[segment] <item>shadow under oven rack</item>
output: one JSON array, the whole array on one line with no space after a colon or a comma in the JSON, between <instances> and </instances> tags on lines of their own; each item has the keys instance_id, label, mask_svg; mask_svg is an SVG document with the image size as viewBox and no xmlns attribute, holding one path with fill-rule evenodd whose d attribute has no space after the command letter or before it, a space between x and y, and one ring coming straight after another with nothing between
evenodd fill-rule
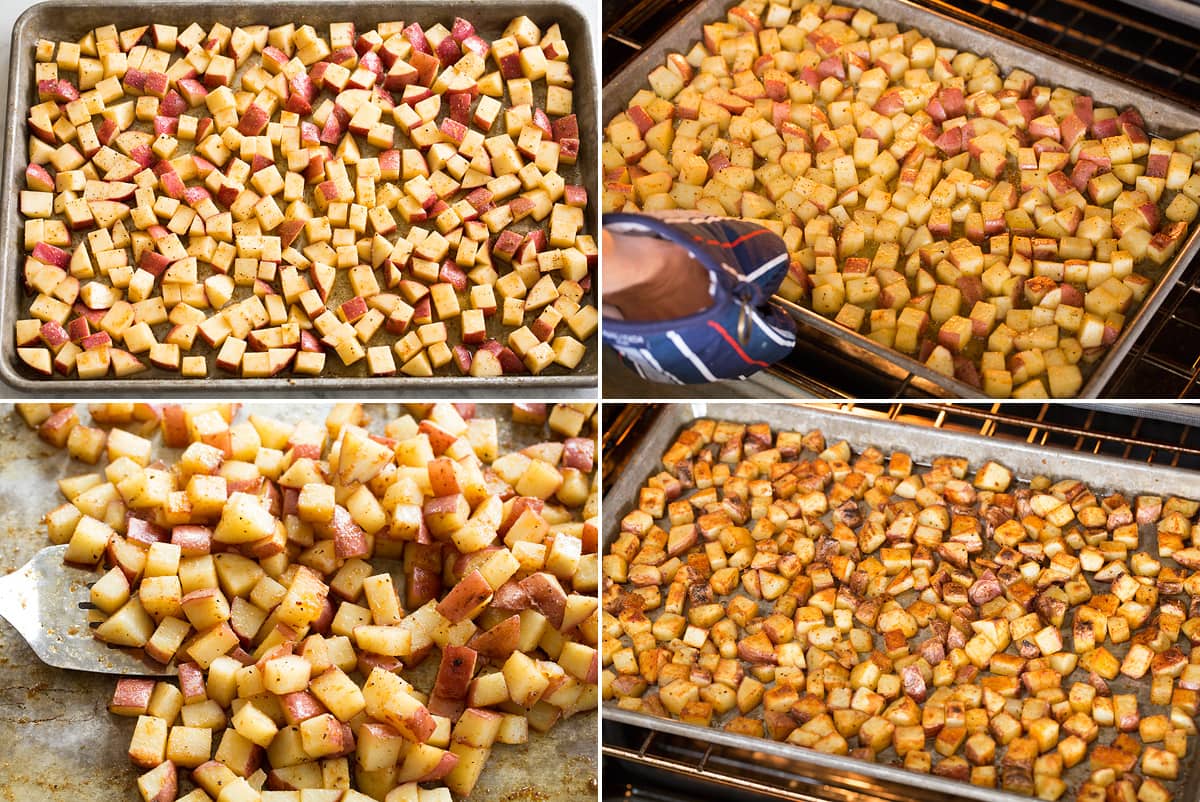
<instances>
[{"instance_id":1,"label":"shadow under oven rack","mask_svg":"<svg viewBox=\"0 0 1200 802\"><path fill-rule=\"evenodd\" d=\"M604 782L601 798L669 802L736 799L751 802L774 800L849 802L856 800L902 800L911 798L902 791L882 784L863 785L861 778L797 775L787 760L759 752L731 748L619 722L603 721ZM1139 417L1092 406L1005 403L967 404L908 402L878 403L844 403L831 406L843 412L1021 442L1040 447L1051 447L1151 465L1200 471L1200 427L1153 417ZM605 491L624 468L634 447L656 417L659 404L605 405L603 442ZM1129 406L1126 412L1147 412Z\"/></svg>"},{"instance_id":2,"label":"shadow under oven rack","mask_svg":"<svg viewBox=\"0 0 1200 802\"><path fill-rule=\"evenodd\" d=\"M1200 21L1200 6L1187 6L1188 0L1146 0L1140 8L1115 2L1088 2L1080 0L915 0L917 3L980 28L1147 89L1189 107L1200 109L1200 51L1195 44L1195 32L1185 25L1190 20ZM1200 259L1193 259L1107 386L1106 395L1114 397L1200 398ZM769 369L776 378L822 397L921 397L937 394L918 378L882 359L866 357L867 367L831 350L818 338L803 338L791 357ZM650 42L684 15L694 3L675 0L605 0L602 43L604 79L608 79ZM1197 11L1183 20L1160 16L1144 8L1164 7L1172 2Z\"/></svg>"}]
</instances>

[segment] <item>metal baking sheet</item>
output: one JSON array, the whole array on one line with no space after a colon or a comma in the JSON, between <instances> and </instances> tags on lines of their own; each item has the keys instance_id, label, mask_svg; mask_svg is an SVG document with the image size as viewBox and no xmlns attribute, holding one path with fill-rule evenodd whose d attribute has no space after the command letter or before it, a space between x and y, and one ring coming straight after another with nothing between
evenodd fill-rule
<instances>
[{"instance_id":1,"label":"metal baking sheet","mask_svg":"<svg viewBox=\"0 0 1200 802\"><path fill-rule=\"evenodd\" d=\"M1197 473L969 434L834 411L815 405L751 405L694 403L665 405L624 464L628 465L603 499L603 534L605 551L619 534L621 517L636 507L638 492L645 480L662 469L661 456L682 430L699 418L769 424L773 432L822 430L828 443L847 440L856 455L869 446L908 453L918 465L927 465L937 456L967 457L972 471L991 459L1011 469L1016 479L1027 480L1038 473L1056 479L1081 478L1097 496L1103 491L1197 498ZM1014 802L1031 797L936 776L911 772L895 766L826 754L782 742L750 737L620 709L614 701L605 701L602 714L604 719L764 754L790 763L795 774L815 773L831 782L869 787L874 783L907 787L919 794L930 792L980 800ZM1170 785L1179 800L1200 798L1200 770L1196 738L1191 738L1180 779ZM1149 683L1122 677L1110 684L1114 693L1136 693L1143 713L1148 703ZM1154 526L1141 526L1141 550L1155 552ZM1071 787L1087 776L1086 761L1063 774ZM1087 676L1079 669L1063 682L1065 688ZM1123 657L1127 644L1105 645L1119 658ZM1109 743L1116 729L1104 729L1098 742ZM881 755L884 760L896 757L890 749Z\"/></svg>"},{"instance_id":2,"label":"metal baking sheet","mask_svg":"<svg viewBox=\"0 0 1200 802\"><path fill-rule=\"evenodd\" d=\"M1132 7L1140 10L1153 12L1167 19L1182 22L1196 29L1200 29L1200 2L1196 0L1120 0Z\"/></svg>"},{"instance_id":3,"label":"metal baking sheet","mask_svg":"<svg viewBox=\"0 0 1200 802\"><path fill-rule=\"evenodd\" d=\"M1200 403L1192 402L1188 403L1176 402L1159 403L1155 401L1139 403L1135 407L1125 403L1098 401L1079 404L1083 406L1105 412L1128 415L1135 412L1141 417L1181 424L1187 426L1200 425Z\"/></svg>"},{"instance_id":4,"label":"metal baking sheet","mask_svg":"<svg viewBox=\"0 0 1200 802\"><path fill-rule=\"evenodd\" d=\"M34 52L37 39L76 40L95 27L114 23L121 29L158 20L184 27L194 21L206 28L219 21L229 26L294 22L327 31L330 22L353 21L360 29L393 19L417 20L426 28L438 21L449 27L456 15L470 19L486 39L496 38L515 15L526 14L543 26L558 22L570 51L576 113L582 136L578 163L559 170L567 182L585 185L591 199L585 212L585 229L598 237L597 144L586 132L597 130L598 63L593 54L594 35L588 20L569 0L540 0L476 3L466 0L395 2L367 0L351 3L323 3L312 0L250 0L214 3L195 0L150 0L144 3L112 6L81 0L50 0L29 8L15 23L12 35L9 86L9 125L5 135L3 172L0 183L6 190L0 202L0 246L4 254L4 280L0 282L0 381L26 395L58 391L85 398L99 395L133 397L146 395L276 397L283 391L301 389L322 396L384 397L414 390L422 394L467 392L482 398L503 394L541 399L548 389L558 395L594 394L598 373L598 336L588 339L584 360L571 372L554 364L539 376L517 375L485 379L459 375L451 362L429 379L370 377L365 360L346 368L335 355L328 356L322 377L293 376L247 379L220 371L210 357L210 376L200 381L154 367L124 379L81 380L77 378L39 377L18 360L13 339L14 322L24 315L32 297L23 290L23 220L17 203L27 160L27 107L38 100L34 78ZM214 352L199 339L191 353L208 356ZM487 326L493 337L501 332L498 315ZM448 325L452 341L460 330L457 318ZM595 306L598 296L594 283L586 297ZM544 101L545 87L535 89L535 99ZM336 285L344 293L347 283L343 277ZM248 290L240 287L235 299L243 298ZM530 224L517 224L513 230L523 231ZM384 337L378 334L373 343L383 345Z\"/></svg>"},{"instance_id":5,"label":"metal baking sheet","mask_svg":"<svg viewBox=\"0 0 1200 802\"><path fill-rule=\"evenodd\" d=\"M1034 74L1042 82L1086 92L1103 105L1136 107L1144 116L1149 132L1171 138L1200 128L1200 113L1153 94L1022 45L972 27L956 19L905 0L850 0L847 5L866 8L877 14L881 22L892 22L919 29L941 46L949 46L992 58L1004 73L1018 67ZM636 92L646 86L645 76L671 52L686 53L699 38L702 24L724 18L727 10L735 4L727 0L703 0L671 28L642 51L603 87L603 118L606 122L623 110ZM815 329L840 350L886 369L890 364L922 380L922 388L940 396L983 397L979 389L931 370L919 361L839 325L809 309L776 296L775 300L801 324ZM1149 271L1157 285L1129 318L1118 340L1085 375L1079 398L1101 397L1108 382L1194 256L1200 251L1200 226L1195 226L1172 261L1161 269Z\"/></svg>"},{"instance_id":6,"label":"metal baking sheet","mask_svg":"<svg viewBox=\"0 0 1200 802\"><path fill-rule=\"evenodd\" d=\"M140 771L129 762L127 751L136 719L111 715L106 709L117 680L111 676L61 671L42 664L12 627L0 618L0 799L4 802L77 802L84 799L126 802L141 799L135 785ZM544 736L533 732L526 747L496 746L471 800L594 802L597 791L597 715L593 711L566 719ZM7 404L0 414L0 571L7 574L23 565L37 550L49 544L41 517L62 501L56 485L58 478L89 472L92 468L43 443ZM511 425L507 405L479 406L479 414L498 418L502 447L520 446L544 440L542 427ZM251 412L293 422L303 419L323 421L330 405L250 404L243 408L240 420ZM381 431L383 423L403 413L397 405L368 405L372 430ZM431 683L435 660L421 666Z\"/></svg>"}]
</instances>

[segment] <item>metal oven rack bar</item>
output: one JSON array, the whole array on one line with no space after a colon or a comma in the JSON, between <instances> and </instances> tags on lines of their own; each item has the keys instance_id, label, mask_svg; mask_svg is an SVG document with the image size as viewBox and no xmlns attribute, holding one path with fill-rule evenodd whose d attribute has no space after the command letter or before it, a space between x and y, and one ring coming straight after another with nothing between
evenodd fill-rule
<instances>
[{"instance_id":1,"label":"metal oven rack bar","mask_svg":"<svg viewBox=\"0 0 1200 802\"><path fill-rule=\"evenodd\" d=\"M603 722L604 799L696 800L737 798L755 802L774 800L809 802L813 800L893 799L906 798L885 787L842 786L828 779L806 780L764 753L751 753L619 722ZM845 402L821 405L849 413L1066 449L1159 466L1200 471L1200 427L1156 418L1117 414L1093 407L1056 404L958 404L899 402L878 404ZM603 443L605 490L623 468L632 448L655 417L657 405L605 406ZM665 780L670 792L647 791L646 783Z\"/></svg>"},{"instance_id":2,"label":"metal oven rack bar","mask_svg":"<svg viewBox=\"0 0 1200 802\"><path fill-rule=\"evenodd\" d=\"M1200 108L1200 55L1190 31L1179 23L1200 25L1200 8L1182 0L1144 0L1140 9L1129 5L1068 0L914 0L920 4L983 29L1150 90L1192 108ZM1171 292L1108 385L1106 394L1117 397L1200 398L1200 260L1195 260L1179 277ZM802 344L790 359L769 369L772 378L821 397L926 397L934 393L921 379L883 360L871 360L870 372L816 341ZM635 0L631 2L606 2L602 41L605 80L694 5L670 0ZM1153 11L1171 12L1171 16L1160 16Z\"/></svg>"}]
</instances>

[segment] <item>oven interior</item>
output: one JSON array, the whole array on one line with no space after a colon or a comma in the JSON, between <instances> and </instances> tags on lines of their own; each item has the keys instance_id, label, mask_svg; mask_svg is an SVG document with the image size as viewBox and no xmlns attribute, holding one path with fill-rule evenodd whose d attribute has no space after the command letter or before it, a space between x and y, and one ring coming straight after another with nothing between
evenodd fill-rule
<instances>
[{"instance_id":1,"label":"oven interior","mask_svg":"<svg viewBox=\"0 0 1200 802\"><path fill-rule=\"evenodd\" d=\"M740 799L755 802L766 800L900 800L908 798L903 791L882 784L862 785L862 778L800 776L787 761L759 752L728 748L620 722L603 721L603 798L664 801ZM845 412L1026 443L1037 448L1052 447L1146 464L1200 471L1200 428L1173 417L1171 409L1147 405L1118 412L1109 407L1050 404L993 403L973 405L918 402L842 403L835 407ZM608 405L604 409L604 462L605 491L623 469L647 471L647 466L628 466L635 445L651 425L662 406L644 404Z\"/></svg>"},{"instance_id":2,"label":"oven interior","mask_svg":"<svg viewBox=\"0 0 1200 802\"><path fill-rule=\"evenodd\" d=\"M1200 6L1185 0L1148 0L1135 4L1071 0L913 0L919 4L988 31L1146 88L1188 107L1200 109L1200 53L1195 44L1195 29L1200 29ZM1200 398L1200 259L1193 259L1108 385L1104 394L1111 397ZM709 386L711 396L772 395L830 398L921 398L938 393L907 371L879 358L864 364L837 352L816 332L808 330L791 356L750 380L757 388L740 392L729 383ZM694 4L677 0L605 0L603 7L603 73L606 81L661 32L669 28ZM606 350L605 370L614 378L606 383L606 394L617 397L662 396L664 387L641 382Z\"/></svg>"}]
</instances>

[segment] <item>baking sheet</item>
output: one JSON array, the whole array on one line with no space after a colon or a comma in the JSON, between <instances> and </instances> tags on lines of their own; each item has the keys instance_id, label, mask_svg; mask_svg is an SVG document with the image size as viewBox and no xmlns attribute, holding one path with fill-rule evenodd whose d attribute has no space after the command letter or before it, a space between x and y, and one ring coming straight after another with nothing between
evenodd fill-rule
<instances>
[{"instance_id":1,"label":"baking sheet","mask_svg":"<svg viewBox=\"0 0 1200 802\"><path fill-rule=\"evenodd\" d=\"M1133 8L1156 13L1167 19L1182 22L1196 29L1200 29L1200 0L1120 0Z\"/></svg>"},{"instance_id":2,"label":"baking sheet","mask_svg":"<svg viewBox=\"0 0 1200 802\"><path fill-rule=\"evenodd\" d=\"M774 435L781 431L822 431L829 445L846 439L856 456L867 446L877 446L886 454L896 450L908 453L916 463L927 466L935 456L958 456L970 459L970 473L988 459L1001 463L1023 480L1039 473L1057 479L1082 479L1098 497L1104 491L1197 498L1196 473L968 434L831 411L816 406L748 405L694 403L665 405L626 461L627 469L614 481L603 502L603 536L606 550L619 533L621 518L636 506L637 493L645 480L662 469L660 457L680 432L698 418L769 424ZM603 719L762 753L776 759L791 761L795 773L817 772L829 782L854 785L881 783L909 787L916 793L932 792L981 800L1028 801L1026 796L939 777L911 772L894 766L821 753L789 744L735 734L620 709L614 701L603 702ZM1187 756L1181 760L1181 778L1170 785L1179 800L1200 798L1197 738L1189 739ZM1148 704L1149 683L1121 677L1109 684L1114 693L1137 693L1140 713L1166 712ZM1140 526L1141 550L1156 553L1153 526ZM1072 788L1087 774L1086 761L1063 775ZM1121 660L1129 643L1115 646L1106 642L1105 646ZM1103 727L1098 743L1109 743L1117 730ZM1079 669L1062 683L1065 690L1075 681L1087 678ZM896 756L890 749L880 756L884 761ZM1093 589L1106 586L1102 583L1091 582Z\"/></svg>"},{"instance_id":3,"label":"baking sheet","mask_svg":"<svg viewBox=\"0 0 1200 802\"><path fill-rule=\"evenodd\" d=\"M397 391L472 393L477 397L493 397L497 392L540 399L545 391L591 391L598 381L598 335L587 340L585 357L573 371L554 364L539 376L518 375L484 379L458 375L452 361L431 378L370 377L365 359L348 368L332 353L327 356L325 373L318 377L282 375L269 378L244 379L216 368L214 358L210 358L210 375L202 380L183 378L176 372L155 368L118 380L112 377L98 380L37 376L16 357L13 327L33 298L22 288L23 222L17 203L27 161L27 108L38 101L34 77L34 49L38 38L74 41L95 27L112 23L122 29L158 20L184 27L194 21L205 27L219 21L229 26L291 22L311 24L326 36L330 22L352 21L361 29L399 18L418 21L427 28L439 21L448 28L456 15L471 20L485 39L496 39L512 18L524 13L544 27L558 21L569 50L574 83L574 108L582 134L578 164L559 169L566 181L587 187L590 201L585 212L585 230L598 238L597 143L585 133L595 130L598 80L591 25L577 7L564 0L480 3L463 0L405 2L401 5L378 0L333 5L307 0L247 0L235 3L163 0L115 6L76 0L51 0L29 8L13 27L9 82L10 122L6 133L2 184L7 190L0 202L0 245L6 277L0 284L0 381L20 392L32 395L60 387L79 397L108 396L136 397L154 394L278 397L280 391L298 389L326 396L394 396ZM334 302L350 297L346 277L339 277ZM190 354L210 356L214 351L199 339ZM501 330L498 314L489 321L489 335L496 336ZM447 325L453 342L460 331L457 318ZM394 337L380 333L370 344L390 344ZM594 283L584 302L598 304ZM524 221L511 227L518 232L535 226ZM534 100L545 100L545 87L539 84ZM238 288L235 300L248 294L248 288ZM493 133L504 130L501 117ZM361 141L365 153L375 149ZM401 219L399 233L408 231Z\"/></svg>"},{"instance_id":4,"label":"baking sheet","mask_svg":"<svg viewBox=\"0 0 1200 802\"><path fill-rule=\"evenodd\" d=\"M1174 137L1200 128L1200 114L1140 89L972 27L961 21L905 0L849 0L845 5L867 8L877 14L882 22L895 22L904 27L917 27L941 46L951 46L993 59L1004 73L1018 67L1034 74L1040 81L1089 93L1101 104L1119 107L1134 106L1143 114L1149 131L1160 136ZM689 13L636 56L604 86L602 117L606 122L623 110L636 92L646 86L646 75L662 63L668 52L685 53L700 36L702 24L725 17L726 10L736 4L728 0L702 0ZM971 398L984 397L981 390L932 370L919 361L851 331L805 307L778 297L774 299L804 326L813 328L846 354L859 357L885 370L894 366L922 380L922 388L939 395ZM1195 225L1173 260L1154 276L1157 284L1138 309L1126 321L1125 329L1104 356L1087 372L1078 398L1098 397L1191 260L1200 249L1200 226Z\"/></svg>"},{"instance_id":5,"label":"baking sheet","mask_svg":"<svg viewBox=\"0 0 1200 802\"><path fill-rule=\"evenodd\" d=\"M117 678L58 670L43 665L7 621L0 619L0 802L132 802L140 798L135 785L140 771L128 761L127 749L137 719L108 714L107 707ZM532 732L530 743L522 747L496 745L471 799L518 802L594 802L597 791L597 714L583 712L560 723L544 736ZM49 542L40 517L62 501L55 483L60 477L87 473L91 468L44 444L6 404L0 420L0 573L11 573ZM479 407L479 415L497 417L502 448L545 440L542 427L511 425L507 406ZM330 405L250 404L238 416L242 421L251 412L293 422L303 419L323 421ZM372 431L381 431L383 423L403 413L397 405L368 405ZM428 659L421 667L432 681L436 661ZM403 581L396 564L394 576Z\"/></svg>"}]
</instances>

